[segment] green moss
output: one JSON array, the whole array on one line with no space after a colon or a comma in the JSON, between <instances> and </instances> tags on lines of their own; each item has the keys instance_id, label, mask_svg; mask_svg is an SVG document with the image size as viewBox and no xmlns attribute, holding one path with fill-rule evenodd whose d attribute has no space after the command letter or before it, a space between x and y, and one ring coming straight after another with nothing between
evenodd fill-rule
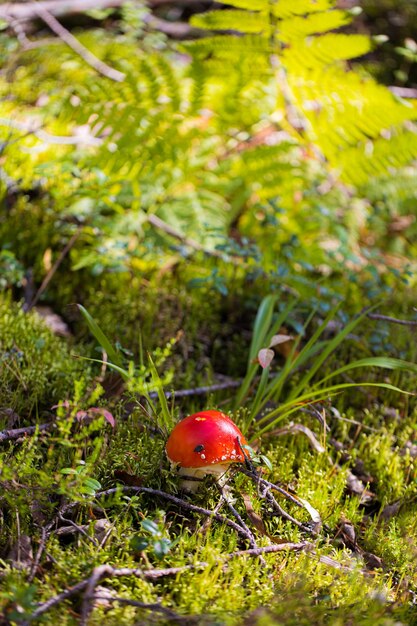
<instances>
[{"instance_id":1,"label":"green moss","mask_svg":"<svg viewBox=\"0 0 417 626\"><path fill-rule=\"evenodd\" d=\"M0 302L0 408L10 409L19 416L18 424L22 425L29 422L44 410L50 410L52 405L66 399L72 392L75 379L84 377L88 372L88 366L72 358L68 344L64 340L55 337L35 312L26 314L19 305L3 298ZM3 416L3 425L7 424Z\"/></svg>"},{"instance_id":2,"label":"green moss","mask_svg":"<svg viewBox=\"0 0 417 626\"><path fill-rule=\"evenodd\" d=\"M188 92L175 110L176 73L154 58L135 41L113 33L109 30L80 35L89 48L129 74L123 85L108 83L62 43L21 53L11 61L8 82L1 82L3 116L37 117L49 134L68 135L103 117L102 139L115 130L116 149L44 144L19 132L5 138L7 176L21 175L19 192L4 196L5 209L0 216L0 242L8 274L0 287L22 297L23 274L30 268L37 286L75 233L79 234L41 297L71 324L74 352L100 358L102 354L73 303L83 304L126 358L146 364L146 353L178 336L172 355L161 364L161 375L170 372L172 389L208 384L216 372L235 378L244 375L257 305L264 294L277 293L282 307L291 292L302 296L287 326L297 333L314 309L313 327L321 323L330 303L343 298L343 307L329 335L369 301L397 288L383 310L407 319L416 295L397 284L395 275L378 274L372 261L358 273L356 260L367 234L368 202L332 181L330 193L318 160L283 141L278 161L263 150L239 150L261 136L277 104L268 82L258 99L249 85L244 100L228 98L228 112L217 101L222 77L207 78L209 102L214 114L206 127L204 115L189 110ZM229 554L249 546L233 529L213 519L203 533L206 517L154 495L121 491L104 498L84 491L88 481L110 490L125 481L179 495L179 484L166 459L157 400L151 408L132 384L128 401L105 380L95 380L103 368L72 358L68 342L54 337L34 313L26 314L8 298L0 299L0 406L18 413L21 424L32 423L61 401L53 431L0 443L0 602L5 620L19 625L37 605L90 576L99 564L146 569L184 567L203 562L208 566L151 581L134 576L108 577L99 583L112 594L149 603L159 602L182 616L197 616L198 623L227 626L319 625L350 626L413 624L413 594L417 589L416 464L409 446L416 440L414 399L390 391L358 389L323 401L329 432L315 419L298 410L290 418L311 428L326 450L318 453L303 434L263 437L259 446L273 466L263 476L292 490L318 510L324 523L317 539L273 513L255 483L241 473L230 477L235 509L252 530L258 546L304 539L314 542L314 549L265 555L265 562L245 555L228 561ZM359 357L381 354L414 359L416 350L408 329L366 321L319 370L322 377ZM152 621L167 624L169 618L117 603L92 607L89 625L124 626ZM148 216L155 214L166 220L210 248L219 243L226 259L211 258L148 224ZM47 611L40 622L48 626L77 626L84 596L78 593ZM221 395L185 397L170 409L175 419L202 407L233 406L233 389ZM161 559L151 540L142 552L130 540L144 535L143 520L154 521L171 547ZM361 464L370 478L371 501L366 503L347 489L347 475ZM191 502L212 511L220 501L217 488L209 478ZM42 548L30 582L32 563L17 562L12 553L23 536L29 538L33 555ZM390 383L415 391L415 373L384 373ZM97 414L89 424L84 412L91 406L108 408L116 418L115 429ZM279 504L299 521L309 522L308 512L278 494ZM279 401L304 377L305 361L289 380ZM347 521L355 528L357 546L346 540L340 526ZM255 528L247 500L264 523L267 535ZM368 568L364 551L381 558L380 567ZM235 414L239 424L250 411L250 402ZM97 531L104 519L110 531L104 541ZM399 509L387 519L385 505L398 502ZM328 252L325 244L339 241L338 256ZM363 372L369 380L381 380L380 372ZM225 503L219 512L233 519ZM404 237L404 253L413 247ZM43 546L43 530L51 525ZM275 191L268 195L268 179Z\"/></svg>"}]
</instances>

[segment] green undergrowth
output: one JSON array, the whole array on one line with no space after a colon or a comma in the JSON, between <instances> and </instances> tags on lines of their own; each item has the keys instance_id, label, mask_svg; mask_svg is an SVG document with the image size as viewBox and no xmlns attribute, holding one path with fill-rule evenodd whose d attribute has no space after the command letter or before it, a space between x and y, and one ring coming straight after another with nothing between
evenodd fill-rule
<instances>
[{"instance_id":1,"label":"green undergrowth","mask_svg":"<svg viewBox=\"0 0 417 626\"><path fill-rule=\"evenodd\" d=\"M87 426L80 425L68 439L65 420L60 421L58 431L3 447L1 460L3 485L1 526L2 588L0 594L3 610L13 624L22 622L39 603L90 576L93 568L103 564L131 568L155 569L186 566L203 562L205 568L151 581L129 576L102 580L98 591L147 603L158 602L182 615L195 616L206 624L366 624L413 623L410 592L415 590L415 499L417 495L415 470L409 456L402 456L395 471L396 491L388 494L385 501L378 489L373 511L361 504L360 497L346 491L346 472L354 466L352 461L337 466L338 455L330 445L320 454L310 448L302 434L278 438L263 447L274 469L263 474L269 480L288 485L320 512L324 523L313 551L298 554L290 551L265 556L266 564L242 555L224 566L227 555L246 546L233 530L214 520L203 533L204 516L193 514L159 497L126 491L98 498L80 493L82 482L61 470L84 462L85 475L100 482L99 490L116 487L128 475L136 484L174 494L179 490L163 452L164 437L139 421L140 412L125 420L119 415L115 431L100 418ZM251 479L240 474L229 477L236 508L250 525L242 497L249 498L256 514L263 518L268 534L276 540L296 542L309 537L281 518L271 518ZM362 432L357 454L364 454L369 446L379 447L379 454L366 456L365 468L382 488L398 445L403 444L402 428L391 428L390 435L383 428L370 439ZM41 560L42 571L31 584L27 583L30 559L16 557L16 541L28 536L34 550L39 543L41 530L65 502L73 503L73 508L62 515L60 526L66 528L66 535L54 530L48 538ZM89 623L128 624L148 619L149 612L130 607L112 606L104 600L93 609ZM77 596L50 609L39 623L77 625L82 596ZM155 523L170 549L159 557L151 541L143 552L135 548L134 538L146 536L144 519ZM209 480L191 503L212 510L220 498L215 486ZM345 545L341 525L348 522L356 529L357 550ZM399 514L387 520L381 513L385 504L399 498L403 500ZM305 522L306 515L281 497L283 508ZM365 551L381 559L379 567L366 567ZM252 528L259 546L269 545L269 539ZM152 612L152 619L162 624L171 621ZM73 532L68 519L84 532ZM333 566L318 559L331 556ZM225 505L220 512L233 520ZM408 420L407 433L413 428Z\"/></svg>"},{"instance_id":2,"label":"green undergrowth","mask_svg":"<svg viewBox=\"0 0 417 626\"><path fill-rule=\"evenodd\" d=\"M125 74L123 82L108 81L62 41L30 34L33 45L21 47L21 41L1 29L0 114L0 620L10 625L82 626L185 623L215 626L331 625L336 626L416 624L417 490L416 361L415 328L366 317L366 310L415 321L415 154L415 101L402 102L349 62L375 45L365 36L333 32L352 20L353 13L333 9L334 1L232 0L229 9L194 16L194 26L206 28L206 37L176 45L141 22L147 10L131 5L106 14L106 27L73 30L80 41L102 60ZM253 479L238 471L229 474L233 505L259 547L307 541L313 545L256 556L234 552L250 549L248 538L210 514L221 499L216 485L208 478L194 497L185 495L163 452L169 428L179 419L201 409L221 409L232 415L259 457L252 460L261 476L308 503L302 506L276 492L277 503L303 527L275 513ZM103 565L137 570L97 580L95 600L78 584ZM67 338L58 338L30 304L48 306L67 326ZM234 387L197 394L196 388L232 380ZM231 523L238 520L225 502L218 512ZM312 535L312 520L319 515L323 524ZM261 365L260 350L271 360ZM165 400L164 390L178 394Z\"/></svg>"},{"instance_id":3,"label":"green undergrowth","mask_svg":"<svg viewBox=\"0 0 417 626\"><path fill-rule=\"evenodd\" d=\"M417 479L415 462L417 433L414 395L402 395L390 388L355 387L318 404L302 405L278 425L253 444L270 462L260 468L264 477L301 497L320 514L322 526L316 537L273 514L251 478L235 471L229 479L236 510L252 531L259 548L278 542L312 541L315 546L300 552L289 549L259 558L242 555L229 559L232 553L249 547L247 540L216 519L203 530L208 518L154 493L136 492L140 486L184 498L164 453L166 427L158 399L147 396L156 379L146 358L136 361L141 351L139 322L137 347L127 352L123 325L110 320L125 304L114 299L108 305L101 295L94 305L103 309L99 318L126 366L135 357L137 374L125 383L125 395L113 390L102 376L102 364L72 356L90 354L99 361L103 356L80 316L77 321L83 343L55 338L35 312L26 313L8 297L1 301L3 343L18 369L2 368L1 405L24 416L23 422L4 423L4 429L53 420L55 425L50 431L1 442L0 479L2 484L0 525L1 609L8 623L78 624L83 610L83 592L75 593L30 622L30 616L46 600L90 577L94 568L102 565L147 570L197 566L191 570L151 580L131 575L102 578L97 590L104 598L92 603L88 624L172 623L174 613L193 623L231 625L316 624L413 624L413 605L417 584L415 571ZM187 344L180 338L166 346L154 337L161 349L152 351L161 379L171 389L210 381L213 371L199 351L192 351L191 336L197 332L200 316L214 320L216 331L207 323L206 355L213 351L213 338L224 326L235 328L246 365L256 300L256 292L228 319L226 312L232 301L205 303L188 324ZM319 375L322 379L343 364L372 354L366 338L379 328L369 320L354 331L323 364ZM168 401L169 418L173 420L202 408L230 407L237 392L233 390ZM355 379L391 384L406 390L415 389L414 371L368 369ZM220 499L215 484L208 478L193 499L186 496L184 501L212 511ZM148 330L162 322L165 313L152 296L128 316L150 316ZM413 346L406 348L408 329L398 331L390 355L413 359ZM310 524L310 514L277 493L277 499L285 511L304 524ZM195 301L179 288L163 306L194 307ZM243 429L251 410L252 397L232 415ZM296 371L284 387L284 400L300 383L304 371ZM146 609L111 601L117 597L149 604ZM295 327L304 317L302 305L287 320ZM318 313L301 346L325 319ZM245 373L235 354L235 370L228 361L229 372ZM233 522L234 516L224 503L219 512ZM286 361L277 353L274 375ZM178 333L178 319L171 319L171 332ZM375 351L380 355L384 345L383 333ZM41 546L38 567L32 560ZM305 387L306 392L314 388L316 377ZM238 335L239 324L249 330ZM159 613L160 605L173 614ZM326 424L318 420L324 409ZM248 429L256 434L256 420ZM101 491L117 490L103 497Z\"/></svg>"},{"instance_id":4,"label":"green undergrowth","mask_svg":"<svg viewBox=\"0 0 417 626\"><path fill-rule=\"evenodd\" d=\"M50 411L53 404L66 398L73 390L74 382L89 377L89 368L71 357L71 351L68 342L55 336L36 312L25 314L20 304L12 302L10 298L0 298L0 409L1 419L4 426L18 426L33 422L45 411Z\"/></svg>"}]
</instances>

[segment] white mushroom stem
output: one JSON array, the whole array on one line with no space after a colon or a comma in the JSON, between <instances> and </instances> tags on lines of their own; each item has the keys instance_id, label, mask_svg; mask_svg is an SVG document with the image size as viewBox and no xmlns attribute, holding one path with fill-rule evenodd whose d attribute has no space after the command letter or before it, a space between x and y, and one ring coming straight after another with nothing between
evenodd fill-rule
<instances>
[{"instance_id":1,"label":"white mushroom stem","mask_svg":"<svg viewBox=\"0 0 417 626\"><path fill-rule=\"evenodd\" d=\"M222 488L225 485L227 477L226 473L229 466L228 462L220 464L213 464L197 468L181 467L178 469L178 473L182 476L198 479L196 480L188 480L185 478L181 480L181 488L191 493L195 493L198 489L200 485L200 481L207 475L215 475L217 482Z\"/></svg>"}]
</instances>

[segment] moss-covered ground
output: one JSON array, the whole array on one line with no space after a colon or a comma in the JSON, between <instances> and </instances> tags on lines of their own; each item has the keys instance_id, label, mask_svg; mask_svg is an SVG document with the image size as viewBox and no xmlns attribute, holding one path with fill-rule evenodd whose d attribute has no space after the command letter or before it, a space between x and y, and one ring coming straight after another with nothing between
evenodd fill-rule
<instances>
[{"instance_id":1,"label":"moss-covered ground","mask_svg":"<svg viewBox=\"0 0 417 626\"><path fill-rule=\"evenodd\" d=\"M227 45L219 51L235 73L220 72L223 59L191 57L141 21L150 12L129 2L121 12L91 14L75 34L89 50L127 75L120 84L103 77L63 42L43 30L17 34L0 26L0 591L0 622L14 626L173 624L219 626L328 625L332 626L417 625L417 444L415 280L415 166L353 188L330 171L283 89L276 87L276 65L253 76ZM251 462L228 473L227 497L209 476L194 496L184 493L163 451L171 427L178 419L203 409L219 409L231 415L254 449ZM372 138L390 143L387 128L371 136L364 121L358 128L371 155ZM272 334L278 336L270 368L261 369L258 349L268 349ZM332 146L339 129L323 124L322 144ZM339 96L326 106L343 118ZM368 105L373 128L380 123ZM355 57L350 49L336 60Z\"/></svg>"},{"instance_id":2,"label":"moss-covered ground","mask_svg":"<svg viewBox=\"0 0 417 626\"><path fill-rule=\"evenodd\" d=\"M92 624L170 623L245 624L415 624L417 534L416 521L416 411L413 397L382 389L370 392L361 387L319 405L326 425L301 407L291 419L315 432L313 440L300 431L270 434L254 444L271 462L257 468L264 478L306 500L320 515L323 524L314 535L275 514L251 478L237 471L229 475L233 506L250 529L258 549L274 545L277 552L248 554L250 543L244 533L225 525L225 519L237 521L226 502L218 509L221 496L210 478L193 498L181 492L164 453L165 434L158 399L145 400L153 382L145 364L141 370L143 395L103 372L102 365L74 357L97 353L94 341L86 341L81 318L74 329L84 342L55 337L36 312L26 313L8 297L1 301L1 410L2 414L1 469L1 596L3 617L11 623ZM221 305L205 313L194 293L187 304L194 323L186 341L155 352L167 390L191 389L190 396L180 397L168 407L174 419L200 409L231 406L234 388L201 396L191 391L217 379L209 362L223 324L233 327L233 319L225 320ZM156 293L161 300L158 314L172 306L172 299L154 286L144 310L153 309ZM307 523L310 516L278 493L279 504L299 521ZM114 316L114 329L124 314L125 299L99 316L104 327L107 314ZM390 380L404 389L413 390L413 373L391 374ZM353 355L356 348L341 345L332 367ZM352 343L364 341L374 323L367 322ZM398 333L398 350L403 352L410 330ZM54 426L45 431L35 431L28 426L53 422ZM111 411L115 425L98 411L88 412L89 407ZM174 332L182 330L183 320L168 318ZM243 368L228 366L228 376L241 377ZM102 566L110 566L91 584L91 576ZM211 519L208 513L216 510L224 519ZM237 412L234 419L242 426L244 414ZM199 323L210 330L200 337ZM241 342L248 348L249 333Z\"/></svg>"}]
</instances>

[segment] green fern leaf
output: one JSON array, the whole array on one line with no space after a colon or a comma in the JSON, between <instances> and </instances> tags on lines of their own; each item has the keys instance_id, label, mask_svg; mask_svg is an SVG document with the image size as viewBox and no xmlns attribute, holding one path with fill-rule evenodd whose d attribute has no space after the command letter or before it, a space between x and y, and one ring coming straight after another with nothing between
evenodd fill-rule
<instances>
[{"instance_id":1,"label":"green fern leaf","mask_svg":"<svg viewBox=\"0 0 417 626\"><path fill-rule=\"evenodd\" d=\"M300 65L304 64L312 68L318 64L327 65L338 61L352 59L366 54L371 50L372 46L370 38L364 35L350 35L329 33L324 35L307 40L293 51L294 57L298 58Z\"/></svg>"},{"instance_id":2,"label":"green fern leaf","mask_svg":"<svg viewBox=\"0 0 417 626\"><path fill-rule=\"evenodd\" d=\"M267 11L269 8L269 0L219 0L220 3L235 7L239 9L244 9L254 11Z\"/></svg>"},{"instance_id":3,"label":"green fern leaf","mask_svg":"<svg viewBox=\"0 0 417 626\"><path fill-rule=\"evenodd\" d=\"M236 10L226 10L222 11L213 11L198 15L194 15L190 21L192 25L199 28L215 30L230 30L245 33L262 33L268 35L270 31L270 26L267 14L259 12L251 12Z\"/></svg>"},{"instance_id":4,"label":"green fern leaf","mask_svg":"<svg viewBox=\"0 0 417 626\"><path fill-rule=\"evenodd\" d=\"M296 39L301 39L314 34L323 33L336 29L346 25L351 21L351 17L346 12L339 10L333 10L328 12L314 13L305 17L295 17L283 20L279 23L277 37L285 43L287 43Z\"/></svg>"},{"instance_id":5,"label":"green fern leaf","mask_svg":"<svg viewBox=\"0 0 417 626\"><path fill-rule=\"evenodd\" d=\"M306 15L311 13L325 11L334 6L336 1L332 0L293 0L290 2L283 2L271 3L270 8L271 13L276 17L282 19L290 17L294 15Z\"/></svg>"}]
</instances>

